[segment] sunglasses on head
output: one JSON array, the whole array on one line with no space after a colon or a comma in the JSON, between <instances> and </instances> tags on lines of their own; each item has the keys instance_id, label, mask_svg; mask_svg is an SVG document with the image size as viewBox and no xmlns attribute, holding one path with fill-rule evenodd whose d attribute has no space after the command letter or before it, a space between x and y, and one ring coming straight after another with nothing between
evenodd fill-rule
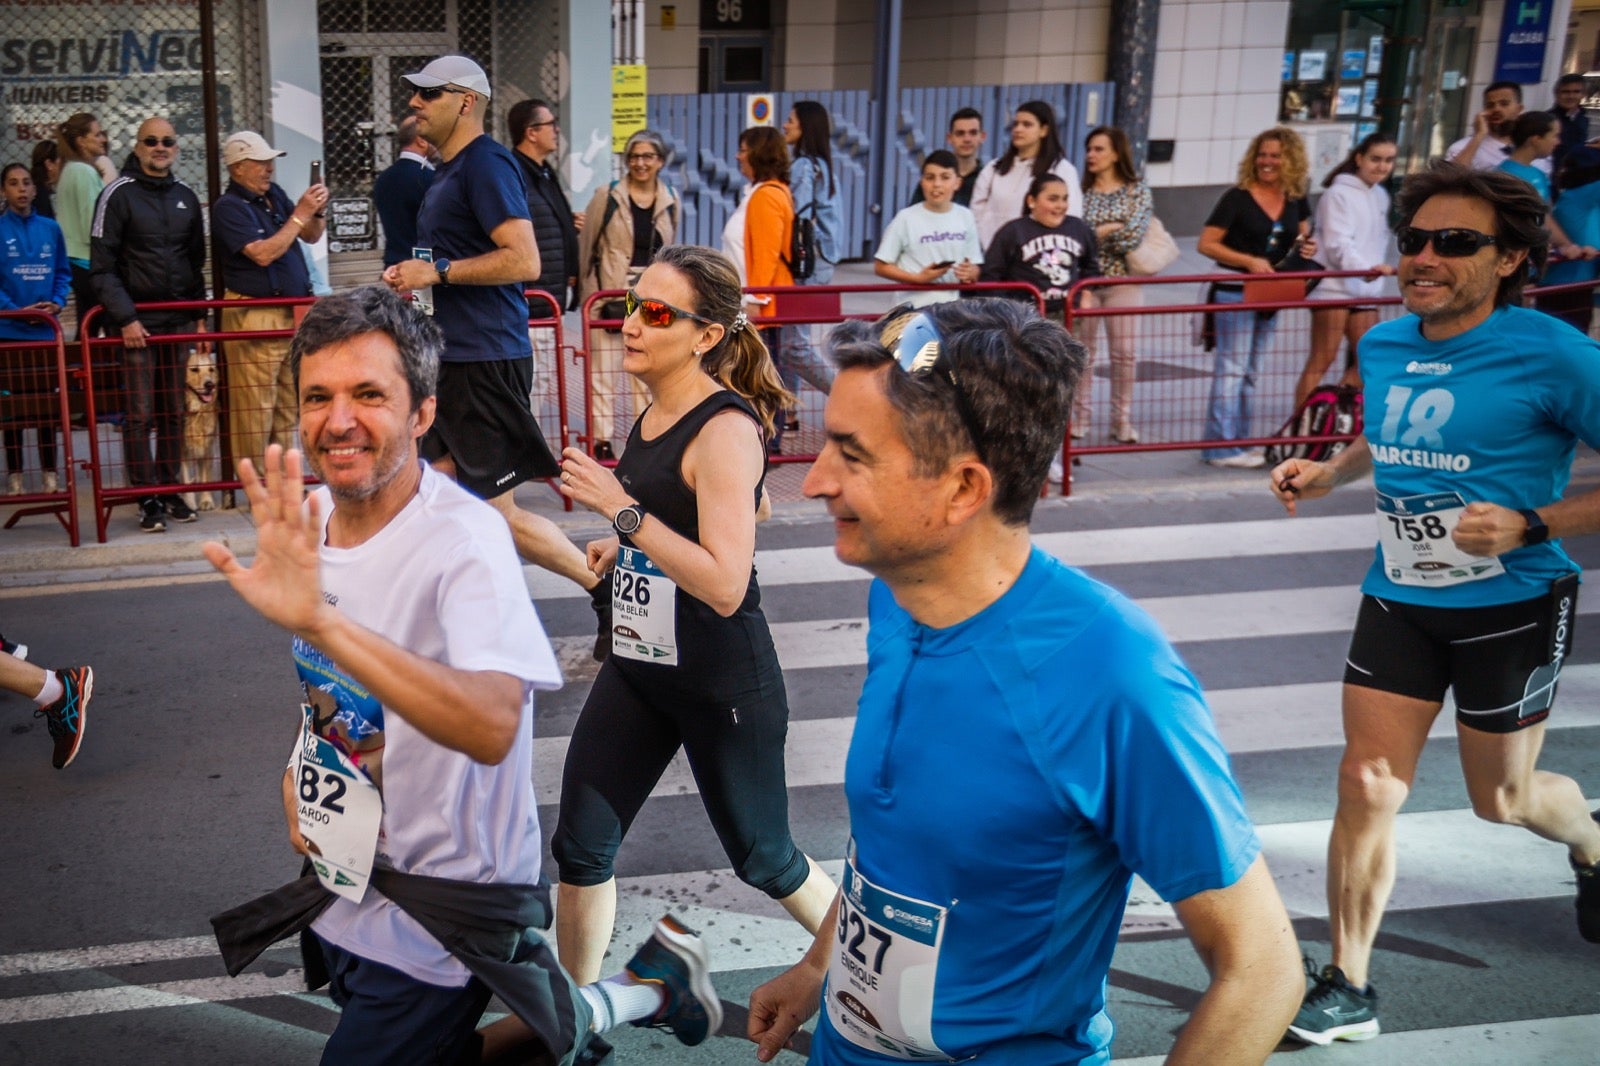
<instances>
[{"instance_id":1,"label":"sunglasses on head","mask_svg":"<svg viewBox=\"0 0 1600 1066\"><path fill-rule=\"evenodd\" d=\"M700 315L676 307L661 300L642 298L633 290L629 290L624 298L625 317L630 317L637 311L644 324L654 328L669 328L680 316L705 325L711 324L710 320Z\"/></svg>"},{"instance_id":2,"label":"sunglasses on head","mask_svg":"<svg viewBox=\"0 0 1600 1066\"><path fill-rule=\"evenodd\" d=\"M931 320L925 313L918 313L905 325L894 350L894 357L901 369L912 375L929 374L948 382L955 392L957 410L981 461L984 451L978 421L969 399L959 380L953 360L943 348L941 337Z\"/></svg>"},{"instance_id":3,"label":"sunglasses on head","mask_svg":"<svg viewBox=\"0 0 1600 1066\"><path fill-rule=\"evenodd\" d=\"M1431 242L1436 255L1445 258L1463 258L1475 255L1482 247L1496 245L1495 236L1467 228L1422 229L1411 226L1402 226L1396 232L1398 249L1401 255L1412 256L1419 254Z\"/></svg>"},{"instance_id":4,"label":"sunglasses on head","mask_svg":"<svg viewBox=\"0 0 1600 1066\"><path fill-rule=\"evenodd\" d=\"M141 139L141 143L147 147L151 147L160 146L170 148L175 147L178 143L176 138L171 136L160 137L152 136L146 136Z\"/></svg>"},{"instance_id":5,"label":"sunglasses on head","mask_svg":"<svg viewBox=\"0 0 1600 1066\"><path fill-rule=\"evenodd\" d=\"M415 88L416 95L426 102L435 102L444 94L464 94L466 90L454 88L447 86L437 86L424 88L420 87Z\"/></svg>"}]
</instances>

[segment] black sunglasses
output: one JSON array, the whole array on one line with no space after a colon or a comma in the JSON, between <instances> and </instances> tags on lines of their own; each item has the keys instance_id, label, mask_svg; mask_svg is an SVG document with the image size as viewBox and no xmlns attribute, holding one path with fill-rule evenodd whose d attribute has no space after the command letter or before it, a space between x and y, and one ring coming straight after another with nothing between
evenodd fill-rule
<instances>
[{"instance_id":1,"label":"black sunglasses","mask_svg":"<svg viewBox=\"0 0 1600 1066\"><path fill-rule=\"evenodd\" d=\"M443 95L447 93L461 95L468 90L459 89L446 86L425 87L416 87L414 91L418 97L427 102L437 101Z\"/></svg>"},{"instance_id":2,"label":"black sunglasses","mask_svg":"<svg viewBox=\"0 0 1600 1066\"><path fill-rule=\"evenodd\" d=\"M176 138L171 136L161 137L147 136L142 139L142 144L147 147L154 147L158 145L169 148L175 147L178 143Z\"/></svg>"},{"instance_id":3,"label":"black sunglasses","mask_svg":"<svg viewBox=\"0 0 1600 1066\"><path fill-rule=\"evenodd\" d=\"M1443 258L1463 258L1475 255L1482 247L1496 245L1496 237L1472 229L1455 227L1432 230L1403 225L1396 232L1398 249L1401 255L1412 256L1419 254L1431 241L1435 254Z\"/></svg>"},{"instance_id":4,"label":"black sunglasses","mask_svg":"<svg viewBox=\"0 0 1600 1066\"><path fill-rule=\"evenodd\" d=\"M628 290L624 301L625 317L630 317L637 311L645 325L655 328L669 328L679 316L707 325L711 324L710 320L702 316L655 299L642 298L633 290Z\"/></svg>"}]
</instances>

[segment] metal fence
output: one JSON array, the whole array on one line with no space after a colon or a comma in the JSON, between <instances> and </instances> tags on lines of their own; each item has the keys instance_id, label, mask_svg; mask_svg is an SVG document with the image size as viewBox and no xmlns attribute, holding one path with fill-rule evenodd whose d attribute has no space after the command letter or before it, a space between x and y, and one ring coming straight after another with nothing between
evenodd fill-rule
<instances>
[{"instance_id":1,"label":"metal fence","mask_svg":"<svg viewBox=\"0 0 1600 1066\"><path fill-rule=\"evenodd\" d=\"M909 202L926 153L944 147L950 113L971 105L983 114L990 158L1005 150L1007 128L1018 104L1031 99L1045 100L1055 110L1068 157L1081 168L1083 143L1088 131L1108 118L1114 101L1114 85L1104 83L997 85L901 90L898 127L892 149L895 202L874 213L872 178L872 103L866 90L773 93L779 123L797 99L815 99L829 110L833 128L833 151L843 210L845 258L870 256L889 217ZM739 134L746 125L746 96L730 94L651 95L648 105L648 123L664 135L673 157L663 173L680 194L684 205L680 241L720 247L722 230L745 182L735 163Z\"/></svg>"}]
</instances>

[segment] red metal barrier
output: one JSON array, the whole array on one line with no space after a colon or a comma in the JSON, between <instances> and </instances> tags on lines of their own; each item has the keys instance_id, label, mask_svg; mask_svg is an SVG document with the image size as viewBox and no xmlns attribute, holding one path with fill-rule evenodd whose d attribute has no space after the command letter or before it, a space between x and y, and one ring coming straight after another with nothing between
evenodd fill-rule
<instances>
[{"instance_id":1,"label":"red metal barrier","mask_svg":"<svg viewBox=\"0 0 1600 1066\"><path fill-rule=\"evenodd\" d=\"M1082 293L1130 287L1189 285L1199 287L1220 281L1235 284L1252 276L1232 273L1202 275L1083 279L1072 288L1068 302L1068 327L1093 350L1104 346L1105 331L1094 329L1099 320L1131 320L1135 333L1138 372L1132 420L1141 437L1136 444L1097 439L1110 423L1110 398L1099 395L1094 376L1087 371L1079 389L1087 389L1093 436L1066 439L1063 446L1064 493L1070 493L1070 472L1074 456L1234 447L1251 448L1279 444L1351 440L1351 435L1280 437L1272 435L1294 410L1294 388L1310 356L1311 311L1342 308L1375 308L1380 320L1403 313L1400 297L1317 299L1245 303L1206 303L1203 291L1195 302L1143 304L1139 306L1077 306ZM1248 434L1224 442L1205 438L1204 428L1215 359L1194 337L1194 319L1208 312L1277 311L1275 331L1255 380L1253 421ZM1526 291L1528 302L1537 304L1551 295L1583 291L1593 295L1596 281ZM1307 272L1272 275L1284 279L1347 277L1372 278L1364 272ZM1337 356L1325 375L1337 381L1345 370ZM1097 351L1091 371L1103 369L1107 362Z\"/></svg>"},{"instance_id":2,"label":"red metal barrier","mask_svg":"<svg viewBox=\"0 0 1600 1066\"><path fill-rule=\"evenodd\" d=\"M232 493L240 489L229 444L235 415L246 409L230 403L236 390L228 384L228 347L236 341L289 340L294 334L293 328L170 333L151 338L163 348L181 348L186 367L190 348L220 343L215 414L215 448L207 446L204 454L193 459L206 476L167 478L135 485L128 482L126 429L127 363L120 335L93 337L95 324L103 317L103 307L89 310L80 333L83 356L79 379L84 387L97 536L104 543L112 509L153 495L194 494L192 506L204 510L212 492ZM314 297L247 300L210 300L137 304L140 314L192 311L197 319L217 310L236 311L257 307L300 307L314 304ZM553 330L553 344L548 346L548 362L554 365L554 381L546 381L541 397L560 409L565 395L565 379L559 356L563 342L558 306L548 294L536 291L528 294L552 307L550 319L529 319L529 326ZM166 440L158 430L153 455L156 470L171 461L183 466L183 410L179 409L177 430L171 429L173 396L160 397L170 407L161 420L168 426ZM117 422L123 454L117 458L102 450L101 427L104 422ZM296 415L290 425L279 423L292 444L299 423ZM558 431L564 441L568 432L563 409ZM542 364L535 360L536 394ZM169 361L165 366L170 387L174 368Z\"/></svg>"},{"instance_id":3,"label":"red metal barrier","mask_svg":"<svg viewBox=\"0 0 1600 1066\"><path fill-rule=\"evenodd\" d=\"M968 284L936 285L878 284L750 287L744 290L747 295L780 297L780 310L787 306L786 313L752 320L752 325L761 330L788 327L798 330L813 325L835 324L850 319L875 319L880 312L843 313L839 297L848 294L876 294L928 292L984 293L1021 292L1032 298L1041 314L1045 312L1043 296L1035 286L1019 282L980 282ZM614 409L610 426L598 426L594 401L597 391L607 396L615 396L626 376L620 366L598 365L590 349L574 350L574 358L584 363L583 430L577 437L580 447L593 454L596 442L617 440ZM822 441L822 394L814 388L801 388L790 433L797 436L786 437L783 451L769 454L771 464L809 464L815 460ZM581 309L583 337L593 346L599 333L612 337L622 325L622 318L595 317L599 305L624 298L626 290L602 290L589 295ZM815 345L820 338L802 338Z\"/></svg>"},{"instance_id":4,"label":"red metal barrier","mask_svg":"<svg viewBox=\"0 0 1600 1066\"><path fill-rule=\"evenodd\" d=\"M48 325L51 336L48 340L0 342L0 429L4 432L9 489L13 483L25 487L24 430L32 428L37 436L37 449L41 457L39 491L8 492L7 503L17 505L3 525L8 530L24 517L47 514L55 517L66 529L71 546L77 547L81 541L76 494L76 463L73 444L72 407L74 398L64 339L57 316L33 309L0 310L0 319ZM43 460L60 447L59 460ZM60 461L62 477L56 478L56 461Z\"/></svg>"}]
</instances>

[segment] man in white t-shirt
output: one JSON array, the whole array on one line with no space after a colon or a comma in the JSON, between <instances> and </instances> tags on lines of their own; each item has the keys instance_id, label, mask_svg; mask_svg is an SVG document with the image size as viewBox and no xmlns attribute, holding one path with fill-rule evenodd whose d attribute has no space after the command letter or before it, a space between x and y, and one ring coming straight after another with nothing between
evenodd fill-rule
<instances>
[{"instance_id":1,"label":"man in white t-shirt","mask_svg":"<svg viewBox=\"0 0 1600 1066\"><path fill-rule=\"evenodd\" d=\"M382 1064L425 1045L452 1062L467 1053L491 993L535 1005L521 1014L556 1060L568 1059L595 1034L623 1021L669 1027L685 1043L699 1043L721 1020L701 943L678 924L666 918L621 975L578 990L528 924L548 923L548 896L540 882L541 844L532 780L534 691L559 687L561 672L527 594L510 532L496 511L420 460L417 443L433 421L441 334L435 325L380 285L321 300L307 315L290 348L306 461L324 484L304 502L300 452L268 448L264 483L247 458L240 473L257 529L258 555L247 569L220 543L205 544L206 556L251 607L293 634L293 657L305 689L304 726L282 786L291 844L309 859L329 898L319 901L311 928L342 1014L323 1061ZM514 914L496 926L477 912L503 900ZM451 904L476 918L449 918Z\"/></svg>"},{"instance_id":2,"label":"man in white t-shirt","mask_svg":"<svg viewBox=\"0 0 1600 1066\"><path fill-rule=\"evenodd\" d=\"M977 221L969 208L952 202L961 182L954 154L941 149L928 155L923 165L920 186L924 199L899 211L887 226L875 256L874 270L878 276L904 284L969 284L977 280L983 255L978 239ZM908 301L915 307L958 298L956 291L925 291L912 294Z\"/></svg>"},{"instance_id":3,"label":"man in white t-shirt","mask_svg":"<svg viewBox=\"0 0 1600 1066\"><path fill-rule=\"evenodd\" d=\"M1524 109L1521 86L1515 82L1497 81L1485 88L1482 98L1483 108L1474 119L1472 135L1456 140L1445 152L1445 157L1454 163L1478 170L1496 169L1506 159L1512 148L1511 136L1513 126ZM1549 158L1536 161L1534 165L1549 175L1551 168Z\"/></svg>"}]
</instances>

